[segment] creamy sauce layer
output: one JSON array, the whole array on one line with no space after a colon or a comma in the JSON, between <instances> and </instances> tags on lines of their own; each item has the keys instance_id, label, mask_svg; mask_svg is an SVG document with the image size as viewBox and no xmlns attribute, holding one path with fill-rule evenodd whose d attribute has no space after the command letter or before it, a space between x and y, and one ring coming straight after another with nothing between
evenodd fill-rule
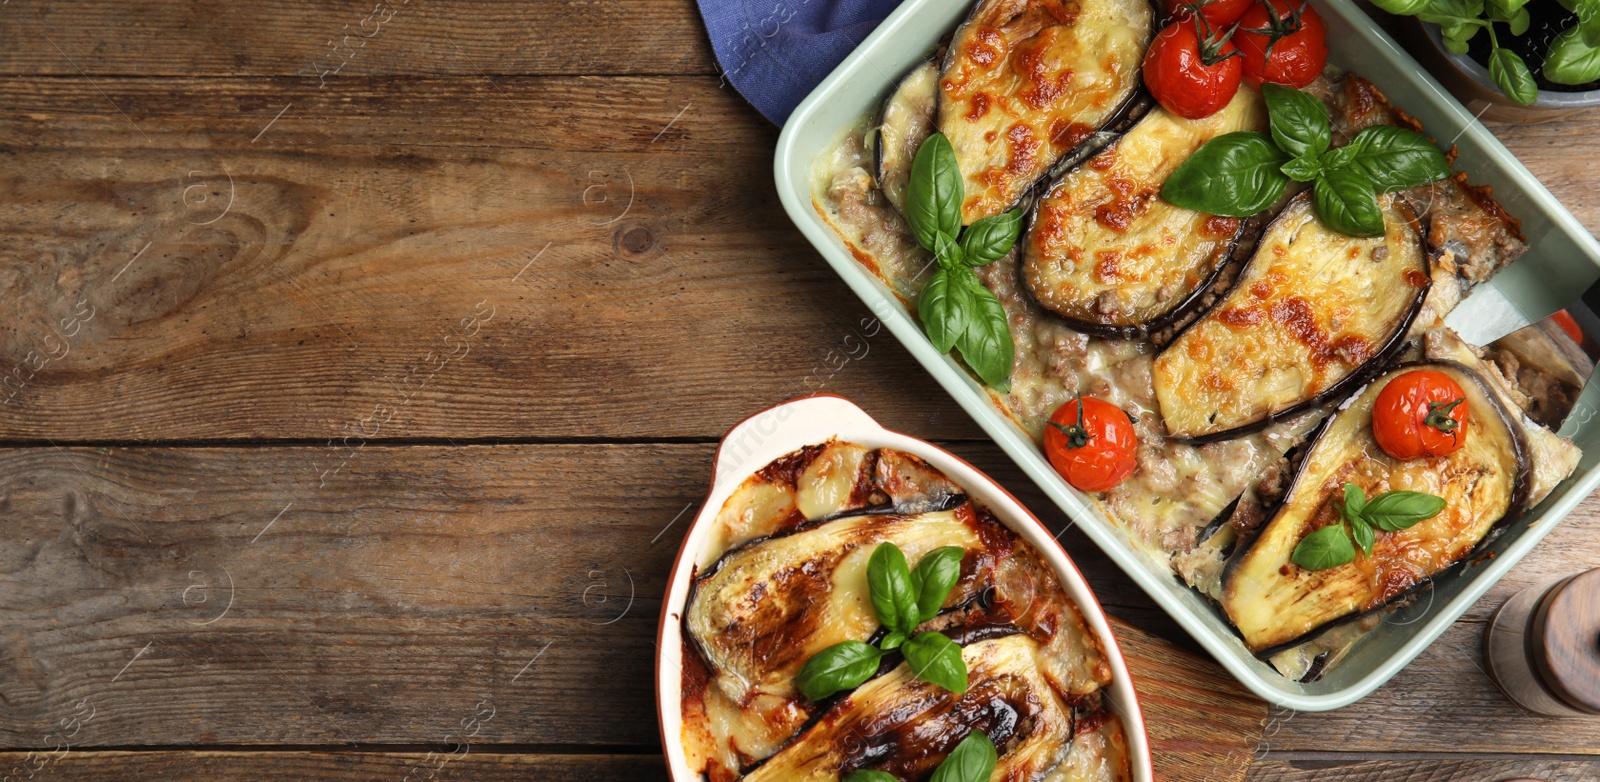
<instances>
[{"instance_id":1,"label":"creamy sauce layer","mask_svg":"<svg viewBox=\"0 0 1600 782\"><path fill-rule=\"evenodd\" d=\"M1083 334L1040 306L1024 287L1016 252L976 271L1004 308L1016 345L1009 393L986 389L993 403L1038 443L1046 420L1057 407L1081 394L1100 397L1130 412L1139 437L1138 468L1121 486L1092 497L1137 548L1211 599L1220 597L1220 573L1239 536L1228 524L1209 535L1220 514L1236 501L1260 504L1256 484L1284 469L1283 457L1327 412L1326 407L1311 409L1244 436L1194 446L1169 439L1156 401L1151 367L1158 348L1148 339L1107 339ZM838 132L832 144L812 162L812 204L862 264L882 280L913 313L933 258L916 244L906 222L875 185L872 145L875 117L866 115ZM1483 191L1459 176L1396 194L1427 226L1431 287L1412 334L1433 326L1470 291L1524 251L1516 223ZM1307 89L1330 106L1335 147L1346 142L1361 129L1379 122L1421 128L1389 104L1369 81L1331 69ZM1346 653L1352 643L1382 618L1376 615L1329 630L1314 640L1274 656L1271 661L1288 678L1318 675ZM897 142L906 147L916 140L906 136Z\"/></svg>"}]
</instances>

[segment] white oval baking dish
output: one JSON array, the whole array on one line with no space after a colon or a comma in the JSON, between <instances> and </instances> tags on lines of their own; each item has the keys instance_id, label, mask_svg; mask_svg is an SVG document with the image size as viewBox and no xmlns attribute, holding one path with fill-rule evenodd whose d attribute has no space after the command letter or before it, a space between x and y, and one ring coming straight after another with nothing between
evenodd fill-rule
<instances>
[{"instance_id":1,"label":"white oval baking dish","mask_svg":"<svg viewBox=\"0 0 1600 782\"><path fill-rule=\"evenodd\" d=\"M1033 546L1054 569L1066 594L1079 608L1089 628L1096 634L1112 669L1113 679L1107 695L1125 730L1134 782L1153 782L1154 776L1148 737L1127 666L1102 609L1080 572L1047 528L1013 496L977 468L936 445L885 428L851 402L839 396L824 394L793 400L759 412L733 427L723 438L716 453L710 491L685 536L672 569L658 631L656 676L659 721L670 775L675 782L697 782L703 778L688 767L681 739L682 726L681 701L682 617L699 553L704 547L716 515L736 487L757 470L786 453L833 438L874 447L891 447L919 457L966 489L970 496L990 509L999 520Z\"/></svg>"}]
</instances>

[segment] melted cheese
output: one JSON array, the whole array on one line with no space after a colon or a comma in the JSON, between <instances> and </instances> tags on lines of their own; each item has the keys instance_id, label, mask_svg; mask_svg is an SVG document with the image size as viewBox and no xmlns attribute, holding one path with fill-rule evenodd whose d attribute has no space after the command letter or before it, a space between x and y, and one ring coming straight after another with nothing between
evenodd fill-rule
<instances>
[{"instance_id":1,"label":"melted cheese","mask_svg":"<svg viewBox=\"0 0 1600 782\"><path fill-rule=\"evenodd\" d=\"M1240 226L1239 219L1210 216L1172 205L1158 195L1170 173L1204 143L1220 135L1240 130L1263 131L1267 129L1266 110L1256 89L1241 88L1227 107L1204 120L1188 120L1156 107L1121 139L1057 181L1040 201L1024 247L1023 271L1029 290L1045 308L1077 321L1109 327L1136 327L1169 314L1208 281L1228 255Z\"/></svg>"},{"instance_id":2,"label":"melted cheese","mask_svg":"<svg viewBox=\"0 0 1600 782\"><path fill-rule=\"evenodd\" d=\"M1040 646L1024 635L1014 635L967 645L961 652L969 672L969 690L961 697L914 676L906 663L856 689L843 703L791 745L744 778L749 782L836 782L845 772L856 768L885 769L901 778L923 779L973 726L991 733L997 745L1008 746L995 768L993 779L1037 779L1059 767L1068 754L1073 728L1071 709L1039 674Z\"/></svg>"},{"instance_id":3,"label":"melted cheese","mask_svg":"<svg viewBox=\"0 0 1600 782\"><path fill-rule=\"evenodd\" d=\"M1045 176L1059 159L1110 120L1138 86L1140 64L1151 35L1151 7L1145 0L984 0L954 35L942 75L937 127L951 140L964 181L963 224L1006 211L1034 182Z\"/></svg>"},{"instance_id":4,"label":"melted cheese","mask_svg":"<svg viewBox=\"0 0 1600 782\"><path fill-rule=\"evenodd\" d=\"M965 549L960 578L945 600L945 611L920 627L960 636L970 628L1015 628L1012 638L969 643L966 650L996 676L976 672L968 698L994 697L994 703L964 706L941 724L918 716L904 728L934 744L959 738L976 725L973 709L1014 701L1024 709L1034 709L1044 694L1063 703L1100 703L1096 693L1111 682L1111 667L1098 641L1044 559L984 510L972 504L948 477L911 454L834 441L787 454L758 471L732 494L716 518L707 573L696 582L685 611L684 724L682 737L692 766L715 782L729 782L750 766L806 739L796 735L809 723L826 724L848 713L881 723L894 699L880 703L860 700L870 683L822 716L793 686L798 669L815 653L844 640L866 641L880 630L865 573L872 553L882 542L895 542L913 565L934 548L952 545ZM1042 732L1008 751L1005 763L1036 776L1060 764L1066 738ZM887 504L901 510L898 515L830 516ZM909 749L892 761L916 764L930 757L926 751ZM960 502L952 511L913 510L948 506Z\"/></svg>"},{"instance_id":5,"label":"melted cheese","mask_svg":"<svg viewBox=\"0 0 1600 782\"><path fill-rule=\"evenodd\" d=\"M1522 442L1480 375L1455 364L1436 364L1429 367L1453 376L1465 392L1472 414L1463 447L1445 457L1404 461L1394 459L1380 449L1371 435L1374 399L1389 381L1411 368L1395 369L1371 384L1349 406L1339 411L1311 448L1284 503L1250 547L1227 571L1222 606L1252 650L1259 651L1288 643L1335 620L1357 613L1378 608L1467 555L1511 507L1522 482ZM1443 511L1403 531L1378 531L1371 555L1358 552L1350 563L1326 570L1309 570L1290 563L1293 550L1312 531L1343 522L1338 507L1345 483L1354 483L1370 498L1389 491L1417 491L1445 498Z\"/></svg>"},{"instance_id":6,"label":"melted cheese","mask_svg":"<svg viewBox=\"0 0 1600 782\"><path fill-rule=\"evenodd\" d=\"M797 698L793 680L806 659L826 648L847 640L866 641L880 626L870 601L866 567L873 552L880 543L895 543L912 564L937 547L956 546L971 550L983 547L970 522L971 510L913 516L862 516L842 519L742 548L725 557L715 572L697 584L686 617L686 625L714 670L714 683L736 701L743 702L756 693ZM957 602L968 596L955 589L949 599Z\"/></svg>"},{"instance_id":7,"label":"melted cheese","mask_svg":"<svg viewBox=\"0 0 1600 782\"><path fill-rule=\"evenodd\" d=\"M1367 239L1344 236L1321 224L1306 193L1292 201L1266 232L1240 281L1211 311L1185 331L1156 358L1152 380L1163 419L1171 436L1190 439L1253 425L1309 404L1334 388L1397 341L1417 309L1428 280L1420 238L1408 213L1400 211L1392 199L1384 198L1386 236Z\"/></svg>"}]
</instances>

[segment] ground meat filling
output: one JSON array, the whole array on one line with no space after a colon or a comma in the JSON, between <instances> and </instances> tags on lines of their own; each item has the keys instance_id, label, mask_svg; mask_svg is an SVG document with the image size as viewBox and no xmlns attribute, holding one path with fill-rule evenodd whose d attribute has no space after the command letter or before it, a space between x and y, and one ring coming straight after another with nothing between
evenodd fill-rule
<instances>
[{"instance_id":1,"label":"ground meat filling","mask_svg":"<svg viewBox=\"0 0 1600 782\"><path fill-rule=\"evenodd\" d=\"M1145 339L1106 339L1078 333L1032 299L1022 281L1016 252L976 271L981 281L996 296L1005 311L1016 347L1009 392L987 390L994 403L1037 441L1051 412L1080 394L1100 397L1129 412L1139 439L1138 470L1119 486L1095 497L1108 517L1138 546L1204 594L1217 598L1225 558L1259 529L1284 493L1291 465L1283 458L1328 412L1316 409L1246 436L1196 446L1169 440L1154 398L1151 365L1159 346L1167 343L1188 323L1179 323ZM841 132L834 145L813 162L813 204L861 262L887 284L913 314L933 258L916 243L904 219L878 189L874 174L878 166L870 144L875 118L865 117ZM1456 177L1405 191L1400 196L1425 225L1433 285L1416 325L1417 333L1434 326L1478 283L1487 279L1525 250L1517 225L1481 190ZM1417 127L1415 121L1389 105L1381 93L1362 78L1330 71L1307 89L1330 107L1335 147L1345 143L1364 127L1380 123ZM1198 318L1231 287L1272 212L1255 217L1215 286L1191 318ZM1298 678L1323 647L1278 660L1284 675ZM1337 641L1346 645L1355 639L1340 635Z\"/></svg>"}]
</instances>

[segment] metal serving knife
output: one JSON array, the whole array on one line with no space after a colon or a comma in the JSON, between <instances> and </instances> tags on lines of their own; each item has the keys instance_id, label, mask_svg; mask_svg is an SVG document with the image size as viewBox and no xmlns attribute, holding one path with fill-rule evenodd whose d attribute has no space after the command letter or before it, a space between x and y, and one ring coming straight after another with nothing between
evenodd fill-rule
<instances>
[{"instance_id":1,"label":"metal serving knife","mask_svg":"<svg viewBox=\"0 0 1600 782\"><path fill-rule=\"evenodd\" d=\"M1552 429L1559 429L1567 419L1588 384L1600 354L1600 280L1565 308L1534 323L1497 288L1491 285L1481 286L1445 318L1445 324L1471 344L1489 347L1515 358L1517 367L1539 372L1538 382L1547 383L1543 393L1535 394L1535 405L1529 416Z\"/></svg>"}]
</instances>

